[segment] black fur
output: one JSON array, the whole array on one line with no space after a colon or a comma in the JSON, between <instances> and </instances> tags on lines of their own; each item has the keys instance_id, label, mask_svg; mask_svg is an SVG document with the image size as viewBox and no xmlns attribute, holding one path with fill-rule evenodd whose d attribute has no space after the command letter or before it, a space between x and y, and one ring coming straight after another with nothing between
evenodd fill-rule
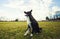
<instances>
[{"instance_id":1,"label":"black fur","mask_svg":"<svg viewBox=\"0 0 60 39\"><path fill-rule=\"evenodd\" d=\"M38 22L35 20L31 13L32 11L33 10L26 12L25 11L23 12L27 15L25 16L29 16L30 21L31 21L32 33L39 33L41 29L42 28L39 28ZM28 28L30 28L29 24L28 23Z\"/></svg>"}]
</instances>

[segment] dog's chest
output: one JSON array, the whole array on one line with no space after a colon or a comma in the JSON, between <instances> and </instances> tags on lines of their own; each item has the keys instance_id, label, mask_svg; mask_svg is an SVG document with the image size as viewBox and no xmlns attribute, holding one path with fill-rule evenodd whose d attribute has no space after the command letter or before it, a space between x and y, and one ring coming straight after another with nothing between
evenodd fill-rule
<instances>
[{"instance_id":1,"label":"dog's chest","mask_svg":"<svg viewBox=\"0 0 60 39\"><path fill-rule=\"evenodd\" d=\"M27 24L30 24L31 22L29 17L27 17Z\"/></svg>"}]
</instances>

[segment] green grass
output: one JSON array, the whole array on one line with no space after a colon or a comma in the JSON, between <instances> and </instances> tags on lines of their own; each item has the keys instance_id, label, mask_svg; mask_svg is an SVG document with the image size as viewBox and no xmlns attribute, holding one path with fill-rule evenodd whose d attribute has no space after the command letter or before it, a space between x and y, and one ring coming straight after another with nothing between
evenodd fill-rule
<instances>
[{"instance_id":1,"label":"green grass","mask_svg":"<svg viewBox=\"0 0 60 39\"><path fill-rule=\"evenodd\" d=\"M30 38L29 35L25 37L24 36L25 31L27 28L27 23L25 22L0 22L0 39L29 39ZM39 35L35 35L34 34L33 39L60 39L60 22L38 22L40 27L42 27L43 30L42 31Z\"/></svg>"}]
</instances>

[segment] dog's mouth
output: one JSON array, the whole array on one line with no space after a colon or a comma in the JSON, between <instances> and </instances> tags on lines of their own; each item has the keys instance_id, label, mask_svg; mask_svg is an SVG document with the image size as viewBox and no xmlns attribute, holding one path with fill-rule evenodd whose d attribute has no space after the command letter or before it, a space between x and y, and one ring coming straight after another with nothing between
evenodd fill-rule
<instances>
[{"instance_id":1,"label":"dog's mouth","mask_svg":"<svg viewBox=\"0 0 60 39\"><path fill-rule=\"evenodd\" d=\"M27 14L24 16L29 16Z\"/></svg>"}]
</instances>

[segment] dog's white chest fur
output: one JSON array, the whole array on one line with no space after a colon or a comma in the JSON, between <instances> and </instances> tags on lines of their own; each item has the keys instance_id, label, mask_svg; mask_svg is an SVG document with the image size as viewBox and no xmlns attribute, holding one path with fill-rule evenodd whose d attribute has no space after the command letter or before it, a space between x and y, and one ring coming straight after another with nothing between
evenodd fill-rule
<instances>
[{"instance_id":1,"label":"dog's white chest fur","mask_svg":"<svg viewBox=\"0 0 60 39\"><path fill-rule=\"evenodd\" d=\"M27 18L27 24L30 24L31 22L29 16Z\"/></svg>"}]
</instances>

